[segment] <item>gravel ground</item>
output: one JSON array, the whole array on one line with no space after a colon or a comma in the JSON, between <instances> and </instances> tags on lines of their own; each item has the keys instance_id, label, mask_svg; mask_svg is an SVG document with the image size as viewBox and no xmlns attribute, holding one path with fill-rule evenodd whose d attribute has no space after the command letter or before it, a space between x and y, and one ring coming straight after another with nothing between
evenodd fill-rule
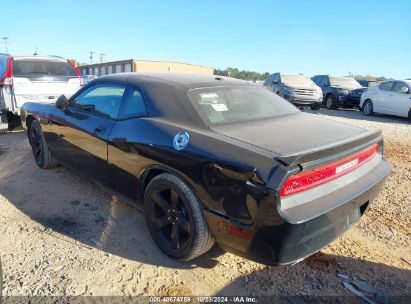
<instances>
[{"instance_id":1,"label":"gravel ground","mask_svg":"<svg viewBox=\"0 0 411 304\"><path fill-rule=\"evenodd\" d=\"M345 273L352 284L365 285L362 290L374 288L380 298L377 302L396 295L411 295L411 124L405 119L383 116L366 118L356 111L346 110L334 111L323 110L312 113L326 119L336 120L368 128L382 128L385 139L385 156L395 168L376 200L364 217L352 229L315 255L293 266L285 267L267 267L222 251L215 246L209 253L189 263L176 262L161 254L149 237L142 214L101 189L64 168L41 170L36 167L24 132L14 132L0 137L0 256L3 266L3 294L8 296L37 295L97 295L101 296L116 295L255 295L352 295L343 285L338 273Z\"/></svg>"}]
</instances>

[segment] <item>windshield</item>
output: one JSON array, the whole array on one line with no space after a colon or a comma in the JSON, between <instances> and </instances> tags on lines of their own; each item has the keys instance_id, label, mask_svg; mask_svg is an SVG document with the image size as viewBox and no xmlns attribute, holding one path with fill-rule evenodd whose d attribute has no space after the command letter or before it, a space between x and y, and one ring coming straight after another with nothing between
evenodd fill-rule
<instances>
[{"instance_id":1,"label":"windshield","mask_svg":"<svg viewBox=\"0 0 411 304\"><path fill-rule=\"evenodd\" d=\"M63 62L52 61L40 60L15 60L13 66L13 75L16 76L65 76L72 77L77 76L77 74L73 67L69 63Z\"/></svg>"},{"instance_id":2,"label":"windshield","mask_svg":"<svg viewBox=\"0 0 411 304\"><path fill-rule=\"evenodd\" d=\"M299 112L295 107L285 100L264 88L255 86L228 86L226 87L214 87L194 89L189 91L188 96L197 112L206 124L216 124L235 123L276 117Z\"/></svg>"},{"instance_id":3,"label":"windshield","mask_svg":"<svg viewBox=\"0 0 411 304\"><path fill-rule=\"evenodd\" d=\"M314 84L312 80L304 75L281 75L281 79L284 84L291 86L314 86Z\"/></svg>"},{"instance_id":4,"label":"windshield","mask_svg":"<svg viewBox=\"0 0 411 304\"><path fill-rule=\"evenodd\" d=\"M355 79L347 77L330 77L330 80L331 86L340 87L349 89L353 89L360 88L361 86Z\"/></svg>"}]
</instances>

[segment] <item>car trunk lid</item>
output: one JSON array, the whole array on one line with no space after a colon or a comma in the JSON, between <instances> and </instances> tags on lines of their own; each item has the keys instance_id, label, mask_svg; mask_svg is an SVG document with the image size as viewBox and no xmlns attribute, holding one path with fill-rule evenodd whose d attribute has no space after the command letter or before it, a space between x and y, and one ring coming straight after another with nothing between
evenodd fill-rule
<instances>
[{"instance_id":1,"label":"car trunk lid","mask_svg":"<svg viewBox=\"0 0 411 304\"><path fill-rule=\"evenodd\" d=\"M288 166L305 163L335 155L344 151L353 149L358 146L360 148L365 144L378 140L381 135L380 131L371 131L361 128L323 118L317 117L311 114L303 113L298 113L291 115L258 121L249 122L238 124L218 125L211 127L215 132L270 151L276 154L275 158Z\"/></svg>"}]
</instances>

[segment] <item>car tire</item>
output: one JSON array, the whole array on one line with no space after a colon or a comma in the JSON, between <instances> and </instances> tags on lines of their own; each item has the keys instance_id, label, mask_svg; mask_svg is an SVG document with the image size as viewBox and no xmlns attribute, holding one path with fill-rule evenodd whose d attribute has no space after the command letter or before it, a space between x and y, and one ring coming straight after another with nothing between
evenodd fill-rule
<instances>
[{"instance_id":1,"label":"car tire","mask_svg":"<svg viewBox=\"0 0 411 304\"><path fill-rule=\"evenodd\" d=\"M311 110L320 110L320 104L316 104L311 106Z\"/></svg>"},{"instance_id":2,"label":"car tire","mask_svg":"<svg viewBox=\"0 0 411 304\"><path fill-rule=\"evenodd\" d=\"M8 119L7 112L0 112L0 134L4 134L7 133L8 129Z\"/></svg>"},{"instance_id":3,"label":"car tire","mask_svg":"<svg viewBox=\"0 0 411 304\"><path fill-rule=\"evenodd\" d=\"M145 217L151 236L159 248L168 256L181 261L186 261L191 260L207 252L214 244L214 239L203 216L202 207L200 202L188 186L180 179L174 175L167 173L162 173L151 180L146 189L144 197L144 205Z\"/></svg>"},{"instance_id":4,"label":"car tire","mask_svg":"<svg viewBox=\"0 0 411 304\"><path fill-rule=\"evenodd\" d=\"M373 104L371 100L366 100L363 105L362 110L363 114L366 116L372 116L374 114L373 109Z\"/></svg>"},{"instance_id":5,"label":"car tire","mask_svg":"<svg viewBox=\"0 0 411 304\"><path fill-rule=\"evenodd\" d=\"M332 94L331 94L326 97L325 105L326 104L327 109L337 109L338 107L338 105L336 97Z\"/></svg>"},{"instance_id":6,"label":"car tire","mask_svg":"<svg viewBox=\"0 0 411 304\"><path fill-rule=\"evenodd\" d=\"M40 123L35 119L30 125L29 132L29 137L30 135L29 141L32 148L33 155L36 163L40 168L45 169L55 167L59 165L59 163L52 155L49 149L43 133L41 127Z\"/></svg>"}]
</instances>

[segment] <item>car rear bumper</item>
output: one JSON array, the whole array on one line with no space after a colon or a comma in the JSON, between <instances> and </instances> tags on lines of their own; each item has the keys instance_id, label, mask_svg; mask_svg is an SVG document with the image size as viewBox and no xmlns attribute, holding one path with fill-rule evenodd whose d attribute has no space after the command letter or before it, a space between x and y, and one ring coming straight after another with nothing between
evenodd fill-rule
<instances>
[{"instance_id":1,"label":"car rear bumper","mask_svg":"<svg viewBox=\"0 0 411 304\"><path fill-rule=\"evenodd\" d=\"M352 195L333 209L309 220L294 224L287 220L279 221L274 215L271 223L265 218L263 222L259 222L252 225L242 225L216 214L206 211L205 214L210 227L220 247L225 250L255 261L270 265L285 265L297 262L313 254L337 238L359 220L378 193L385 179L391 170L391 166L383 159L380 164L371 177L374 181L366 187L362 186L361 190L355 189L357 195ZM243 233L234 234L226 228L234 227ZM264 213L270 214L273 210L268 210ZM335 200L341 199L336 197Z\"/></svg>"}]
</instances>

